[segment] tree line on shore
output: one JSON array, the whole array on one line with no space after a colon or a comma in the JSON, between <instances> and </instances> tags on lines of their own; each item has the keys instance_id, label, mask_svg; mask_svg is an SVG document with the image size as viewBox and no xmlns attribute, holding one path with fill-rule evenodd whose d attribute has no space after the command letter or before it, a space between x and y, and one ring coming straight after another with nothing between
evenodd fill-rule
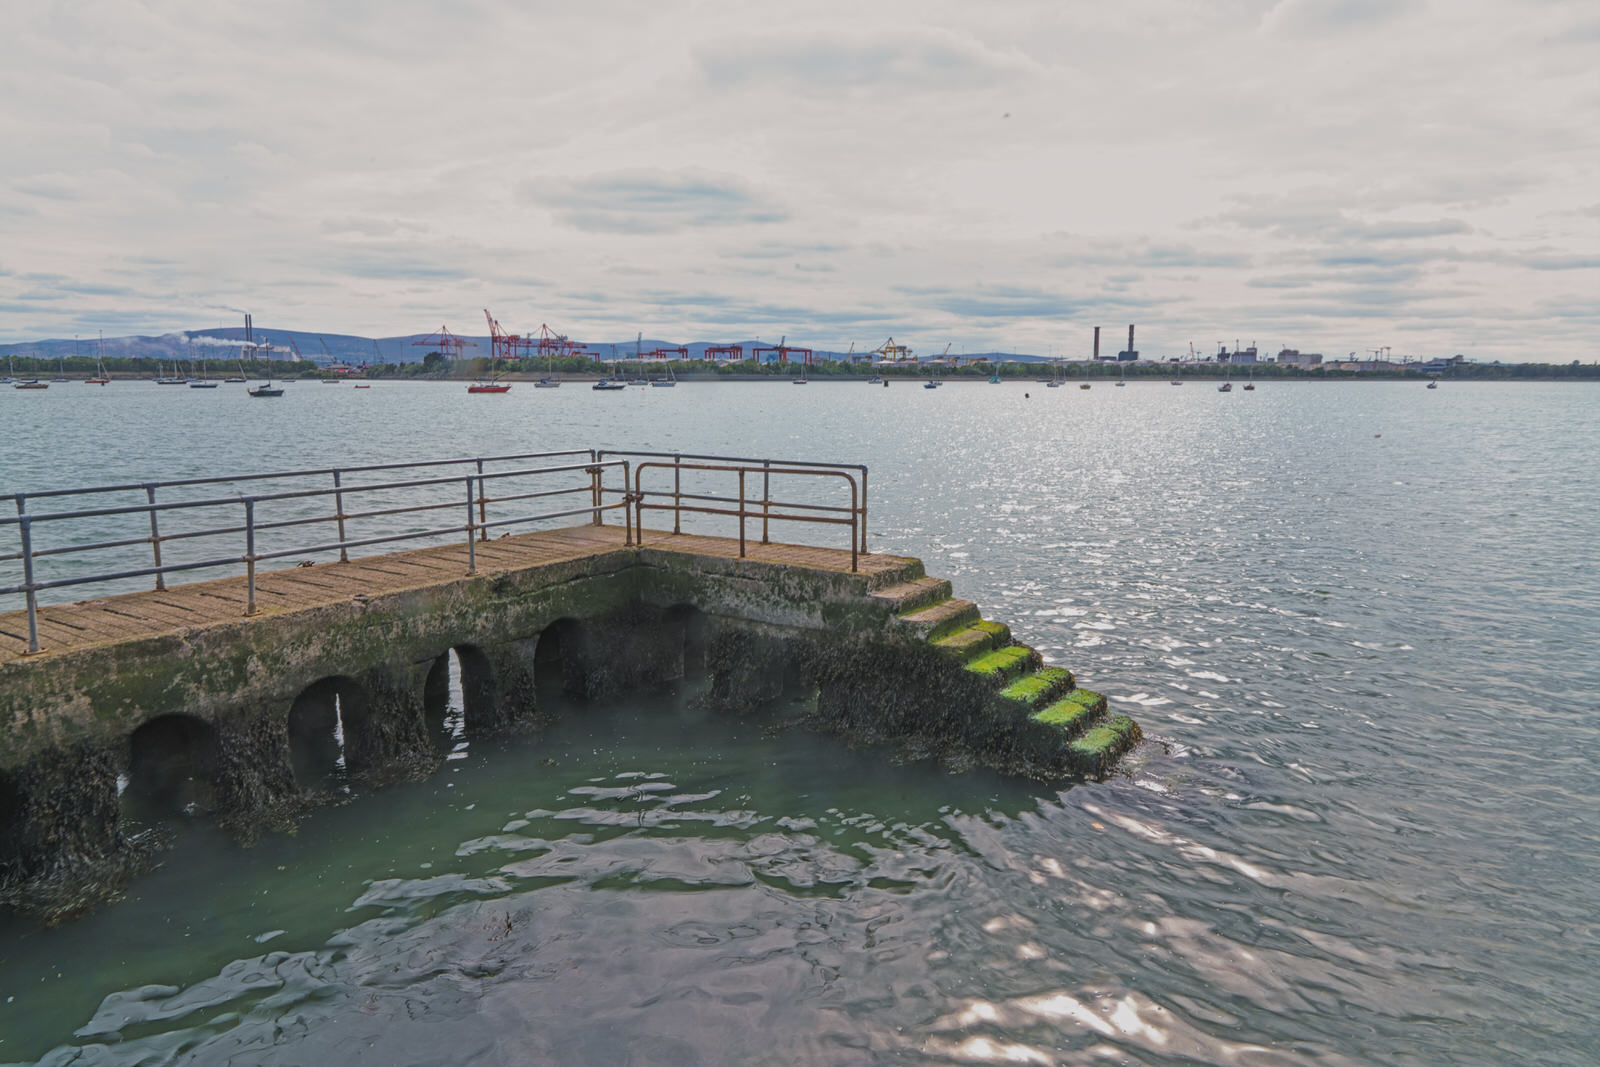
<instances>
[{"instance_id":1,"label":"tree line on shore","mask_svg":"<svg viewBox=\"0 0 1600 1067\"><path fill-rule=\"evenodd\" d=\"M473 379L500 375L597 377L616 374L713 376L720 377L793 377L801 374L802 363L715 362L699 360L601 362L578 355L552 359L495 360L485 356L451 361L439 352L429 352L419 361L371 364L350 372L333 371L312 361L214 361L207 371L212 378L230 376L241 371L249 378L286 377L333 378L353 376L380 379ZM1267 380L1417 379L1428 376L1419 364L1406 368L1357 372L1269 363L1237 365L1209 363L1065 363L1033 362L977 363L958 366L924 363L876 366L838 361L819 361L806 366L805 375L819 378L879 375L888 378L940 378L1026 380L1056 377L1076 381L1119 378L1160 379L1251 377ZM1458 363L1437 376L1452 380L1600 380L1600 364L1564 363ZM60 372L73 377L94 374L101 362L81 355L62 359L10 356L7 368L19 376L40 377ZM154 378L177 362L137 357L103 359L104 370L117 377Z\"/></svg>"}]
</instances>

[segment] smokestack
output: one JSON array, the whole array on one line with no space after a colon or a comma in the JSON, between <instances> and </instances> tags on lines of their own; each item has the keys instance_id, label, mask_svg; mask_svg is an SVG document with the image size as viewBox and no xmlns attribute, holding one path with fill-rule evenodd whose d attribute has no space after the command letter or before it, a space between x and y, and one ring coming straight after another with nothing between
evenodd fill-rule
<instances>
[{"instance_id":1,"label":"smokestack","mask_svg":"<svg viewBox=\"0 0 1600 1067\"><path fill-rule=\"evenodd\" d=\"M1100 347L1100 336L1101 328L1097 325L1094 329L1093 358L1098 360Z\"/></svg>"},{"instance_id":2,"label":"smokestack","mask_svg":"<svg viewBox=\"0 0 1600 1067\"><path fill-rule=\"evenodd\" d=\"M1134 338L1135 328L1133 324L1130 324L1128 328L1128 339L1127 350L1130 354L1135 351L1134 346Z\"/></svg>"}]
</instances>

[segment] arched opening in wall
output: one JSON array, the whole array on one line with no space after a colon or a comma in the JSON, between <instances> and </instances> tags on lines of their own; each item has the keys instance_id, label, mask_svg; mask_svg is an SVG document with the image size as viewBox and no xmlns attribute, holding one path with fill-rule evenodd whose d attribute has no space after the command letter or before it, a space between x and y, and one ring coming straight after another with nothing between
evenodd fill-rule
<instances>
[{"instance_id":1,"label":"arched opening in wall","mask_svg":"<svg viewBox=\"0 0 1600 1067\"><path fill-rule=\"evenodd\" d=\"M782 693L780 699L788 708L791 713L808 716L816 712L820 694L820 688L804 665L790 648L790 654L782 663Z\"/></svg>"},{"instance_id":2,"label":"arched opening in wall","mask_svg":"<svg viewBox=\"0 0 1600 1067\"><path fill-rule=\"evenodd\" d=\"M132 819L144 821L211 812L216 807L215 780L220 760L219 742L214 726L198 718L180 713L156 717L137 728L129 738L128 761L121 796L124 813Z\"/></svg>"},{"instance_id":3,"label":"arched opening in wall","mask_svg":"<svg viewBox=\"0 0 1600 1067\"><path fill-rule=\"evenodd\" d=\"M26 796L11 776L0 773L0 885L28 873L24 869L26 864L25 845L26 826L24 821L26 801Z\"/></svg>"},{"instance_id":4,"label":"arched opening in wall","mask_svg":"<svg viewBox=\"0 0 1600 1067\"><path fill-rule=\"evenodd\" d=\"M537 640L534 657L534 677L536 697L541 706L548 707L551 703L579 698L583 692L582 664L588 653L586 631L576 619L562 618L553 622L542 631Z\"/></svg>"},{"instance_id":5,"label":"arched opening in wall","mask_svg":"<svg viewBox=\"0 0 1600 1067\"><path fill-rule=\"evenodd\" d=\"M490 661L482 651L472 646L460 646L446 651L435 660L429 671L424 688L424 709L429 734L438 750L447 754L448 759L464 759L470 736L495 718L496 691Z\"/></svg>"},{"instance_id":6,"label":"arched opening in wall","mask_svg":"<svg viewBox=\"0 0 1600 1067\"><path fill-rule=\"evenodd\" d=\"M677 675L689 683L696 684L707 678L707 653L710 641L710 623L705 613L693 605L679 604L671 607L663 614L662 623L668 639L681 649L681 659Z\"/></svg>"},{"instance_id":7,"label":"arched opening in wall","mask_svg":"<svg viewBox=\"0 0 1600 1067\"><path fill-rule=\"evenodd\" d=\"M291 763L297 783L303 788L345 790L349 775L365 769L358 754L362 750L355 740L367 726L367 700L364 690L353 678L334 676L313 683L297 697L290 709L288 724Z\"/></svg>"}]
</instances>

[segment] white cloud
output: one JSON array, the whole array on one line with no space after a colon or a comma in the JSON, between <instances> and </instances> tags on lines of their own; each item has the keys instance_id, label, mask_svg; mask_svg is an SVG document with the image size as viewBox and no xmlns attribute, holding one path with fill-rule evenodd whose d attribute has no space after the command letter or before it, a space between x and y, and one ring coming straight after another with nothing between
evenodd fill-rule
<instances>
[{"instance_id":1,"label":"white cloud","mask_svg":"<svg viewBox=\"0 0 1600 1067\"><path fill-rule=\"evenodd\" d=\"M1462 333L1516 349L1474 351L1484 358L1592 358L1594 250L1600 243L1593 175L1600 172L1590 6L1581 2L1297 0L963 3L668 6L620 0L564 9L497 1L237 5L164 0L23 7L0 44L0 219L1 341L22 341L123 322L146 334L212 325L222 304L309 328L371 335L471 325L489 304L505 322L558 322L575 337L646 333L689 340L786 334L824 348L888 332L923 347L1060 349L1092 327L1138 321L1144 351L1185 352L1190 338L1296 332L1281 343L1338 352L1401 336L1422 355L1454 347ZM1537 315L1548 341L1525 344Z\"/></svg>"}]
</instances>

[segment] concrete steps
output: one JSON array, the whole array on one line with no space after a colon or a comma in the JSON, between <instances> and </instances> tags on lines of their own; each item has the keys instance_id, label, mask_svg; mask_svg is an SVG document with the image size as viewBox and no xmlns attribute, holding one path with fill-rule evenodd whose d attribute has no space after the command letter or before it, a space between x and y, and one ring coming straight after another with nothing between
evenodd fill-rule
<instances>
[{"instance_id":1,"label":"concrete steps","mask_svg":"<svg viewBox=\"0 0 1600 1067\"><path fill-rule=\"evenodd\" d=\"M1042 656L1035 650L1027 646L1018 644L1009 644L969 659L963 668L968 672L993 679L1008 682L1030 673L1042 666Z\"/></svg>"},{"instance_id":2,"label":"concrete steps","mask_svg":"<svg viewBox=\"0 0 1600 1067\"><path fill-rule=\"evenodd\" d=\"M954 591L949 580L920 576L910 580L897 583L875 590L869 594L873 601L885 605L894 615L905 615L950 599Z\"/></svg>"},{"instance_id":3,"label":"concrete steps","mask_svg":"<svg viewBox=\"0 0 1600 1067\"><path fill-rule=\"evenodd\" d=\"M1102 694L1078 687L1072 670L1044 666L1040 654L1026 645L1014 643L1008 626L976 617L976 608L963 601L948 600L902 616L903 621L926 632L929 643L944 654L961 662L965 671L992 680L997 688L983 711L971 724L971 739L977 744L998 747L1047 773L1093 776L1106 774L1142 737L1138 726L1129 716L1109 716L1106 698Z\"/></svg>"},{"instance_id":4,"label":"concrete steps","mask_svg":"<svg viewBox=\"0 0 1600 1067\"><path fill-rule=\"evenodd\" d=\"M1101 693L1079 688L1070 688L1064 694L1027 713L1017 725L1017 742L1024 751L1047 765L1059 765L1072 773L1087 775L1104 774L1143 737L1136 723L1126 715L1108 716L1107 700Z\"/></svg>"},{"instance_id":5,"label":"concrete steps","mask_svg":"<svg viewBox=\"0 0 1600 1067\"><path fill-rule=\"evenodd\" d=\"M900 621L921 639L931 641L981 621L981 613L975 603L960 598L952 597L933 605L900 615Z\"/></svg>"},{"instance_id":6,"label":"concrete steps","mask_svg":"<svg viewBox=\"0 0 1600 1067\"><path fill-rule=\"evenodd\" d=\"M917 559L905 559L899 565L865 573L869 595L876 595L896 586L915 583L925 577L926 571L922 561ZM936 578L929 581L942 581Z\"/></svg>"},{"instance_id":7,"label":"concrete steps","mask_svg":"<svg viewBox=\"0 0 1600 1067\"><path fill-rule=\"evenodd\" d=\"M941 636L935 637L930 643L938 650L963 663L970 663L998 649L1012 644L1010 628L1004 624L980 619L948 630Z\"/></svg>"}]
</instances>

